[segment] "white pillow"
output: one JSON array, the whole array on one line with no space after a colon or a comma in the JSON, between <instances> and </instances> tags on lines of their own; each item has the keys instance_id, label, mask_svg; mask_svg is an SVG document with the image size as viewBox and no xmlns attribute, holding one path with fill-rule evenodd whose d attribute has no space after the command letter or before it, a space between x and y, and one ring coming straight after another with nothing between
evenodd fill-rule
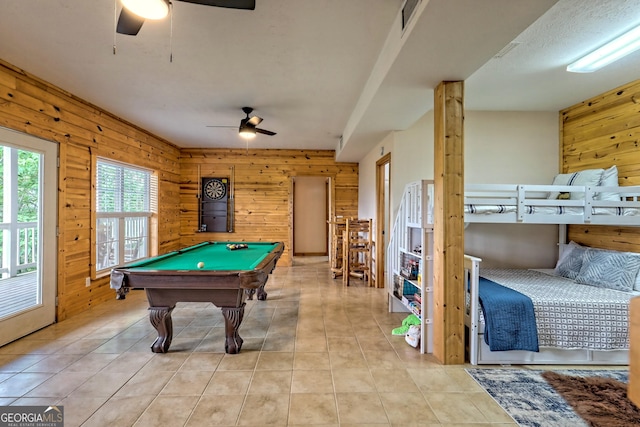
<instances>
[{"instance_id":1,"label":"white pillow","mask_svg":"<svg viewBox=\"0 0 640 427\"><path fill-rule=\"evenodd\" d=\"M573 185L578 186L595 186L600 185L601 180L604 173L604 169L589 169L567 174L557 174L551 185L565 185L569 186ZM584 199L584 194L582 193L571 193L570 199ZM550 192L547 199L557 199L560 194L559 192Z\"/></svg>"},{"instance_id":2,"label":"white pillow","mask_svg":"<svg viewBox=\"0 0 640 427\"><path fill-rule=\"evenodd\" d=\"M616 165L609 168L604 170L603 174L601 179L600 186L611 187L615 187L619 185L618 180L618 171ZM604 192L595 194L595 199L602 200L613 200L617 201L620 200L619 193L611 192Z\"/></svg>"},{"instance_id":3,"label":"white pillow","mask_svg":"<svg viewBox=\"0 0 640 427\"><path fill-rule=\"evenodd\" d=\"M560 263L569 255L572 250L577 247L583 247L577 243L573 241L571 241L567 244L559 244L559 257L555 267L557 268Z\"/></svg>"},{"instance_id":4,"label":"white pillow","mask_svg":"<svg viewBox=\"0 0 640 427\"><path fill-rule=\"evenodd\" d=\"M575 280L579 273L582 267L584 254L586 253L587 247L582 246L575 243L571 242L568 247L561 256L554 270L554 274L574 280Z\"/></svg>"}]
</instances>

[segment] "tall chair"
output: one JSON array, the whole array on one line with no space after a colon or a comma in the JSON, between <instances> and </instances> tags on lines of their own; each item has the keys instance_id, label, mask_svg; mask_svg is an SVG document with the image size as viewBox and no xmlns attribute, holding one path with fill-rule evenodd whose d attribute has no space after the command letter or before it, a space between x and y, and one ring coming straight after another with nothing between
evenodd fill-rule
<instances>
[{"instance_id":1,"label":"tall chair","mask_svg":"<svg viewBox=\"0 0 640 427\"><path fill-rule=\"evenodd\" d=\"M348 286L350 277L357 277L366 281L367 286L371 286L371 276L372 236L373 232L371 219L347 219L343 236L343 283Z\"/></svg>"}]
</instances>

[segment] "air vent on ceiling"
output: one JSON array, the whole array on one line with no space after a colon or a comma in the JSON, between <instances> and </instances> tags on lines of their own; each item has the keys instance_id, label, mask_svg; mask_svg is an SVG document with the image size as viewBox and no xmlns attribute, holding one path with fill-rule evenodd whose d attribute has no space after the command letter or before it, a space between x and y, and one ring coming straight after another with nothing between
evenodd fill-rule
<instances>
[{"instance_id":1,"label":"air vent on ceiling","mask_svg":"<svg viewBox=\"0 0 640 427\"><path fill-rule=\"evenodd\" d=\"M520 44L520 42L511 42L503 48L496 54L495 53L494 58L501 58L503 57Z\"/></svg>"},{"instance_id":2,"label":"air vent on ceiling","mask_svg":"<svg viewBox=\"0 0 640 427\"><path fill-rule=\"evenodd\" d=\"M416 7L420 2L422 0L406 0L402 10L402 30L404 30L408 24L408 23L416 9Z\"/></svg>"}]
</instances>

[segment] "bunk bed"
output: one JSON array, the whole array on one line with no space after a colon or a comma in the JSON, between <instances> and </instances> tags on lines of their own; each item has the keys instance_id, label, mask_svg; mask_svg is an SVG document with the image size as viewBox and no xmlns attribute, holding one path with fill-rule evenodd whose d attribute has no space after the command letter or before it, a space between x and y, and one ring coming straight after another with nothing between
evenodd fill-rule
<instances>
[{"instance_id":1,"label":"bunk bed","mask_svg":"<svg viewBox=\"0 0 640 427\"><path fill-rule=\"evenodd\" d=\"M572 242L566 244L566 226L570 224L621 226L640 226L640 186L618 187L617 170L614 166L608 169L588 170L557 176L552 185L465 185L465 223L518 223L559 225L559 258L555 268L543 270L503 269L482 269L480 258L465 255L466 297L465 321L469 332L469 359L472 364L585 364L624 365L629 362L628 306L631 298L640 294L640 254L583 247ZM525 297L510 309L504 301L512 301L511 290ZM499 310L491 309L492 300L498 300Z\"/></svg>"},{"instance_id":2,"label":"bunk bed","mask_svg":"<svg viewBox=\"0 0 640 427\"><path fill-rule=\"evenodd\" d=\"M631 259L634 281L640 268L640 254L623 253L585 248L575 250L577 245L565 241L567 224L580 224L618 226L640 226L640 186L619 186L616 166L607 169L590 170L558 175L552 185L514 185L494 184L465 186L464 223L543 224L559 225L559 261L555 268L545 270L481 269L481 258L465 255L466 295L465 323L469 333L468 342L469 359L472 364L584 364L625 365L629 361L628 310L629 299L640 294L640 277L630 290L609 289L579 280L575 280L581 266L573 259L573 278L569 277L560 261L568 262L589 249L590 261L599 259L597 255L623 256ZM495 328L495 319L485 318L480 298L480 282L492 282L482 286L490 289L494 284L526 294L529 289L537 289L543 296L528 295L527 310L533 310L537 321L533 333L529 323L529 335L534 334L536 338L505 347L494 344L502 337L510 338L521 333L504 332ZM421 205L415 208L427 213L424 218L432 219L434 197L424 197L417 200ZM392 256L388 281L392 296L395 271L399 269L397 258ZM404 245L394 242L393 233L388 253L393 254ZM433 181L421 181L421 185L429 187L422 193L433 194ZM485 333L487 323L491 324L493 337ZM585 266L597 267L599 263L586 261ZM433 320L425 316L425 327ZM424 254L423 259L430 260L432 254ZM576 330L569 323L580 325ZM428 284L424 291L432 292ZM431 340L428 334L423 339ZM605 277L611 271L605 270ZM428 306L422 312L430 311ZM594 282L602 282L601 277ZM519 314L521 309L513 309Z\"/></svg>"}]
</instances>

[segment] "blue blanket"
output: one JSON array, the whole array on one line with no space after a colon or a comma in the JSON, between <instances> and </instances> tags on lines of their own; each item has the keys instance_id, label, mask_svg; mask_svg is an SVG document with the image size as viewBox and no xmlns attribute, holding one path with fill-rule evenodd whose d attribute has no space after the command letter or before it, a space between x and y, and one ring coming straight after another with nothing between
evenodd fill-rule
<instances>
[{"instance_id":1,"label":"blue blanket","mask_svg":"<svg viewBox=\"0 0 640 427\"><path fill-rule=\"evenodd\" d=\"M516 291L484 278L480 276L479 287L479 298L485 320L485 326L484 339L492 351L520 350L539 351L535 316L533 304L530 298Z\"/></svg>"}]
</instances>

